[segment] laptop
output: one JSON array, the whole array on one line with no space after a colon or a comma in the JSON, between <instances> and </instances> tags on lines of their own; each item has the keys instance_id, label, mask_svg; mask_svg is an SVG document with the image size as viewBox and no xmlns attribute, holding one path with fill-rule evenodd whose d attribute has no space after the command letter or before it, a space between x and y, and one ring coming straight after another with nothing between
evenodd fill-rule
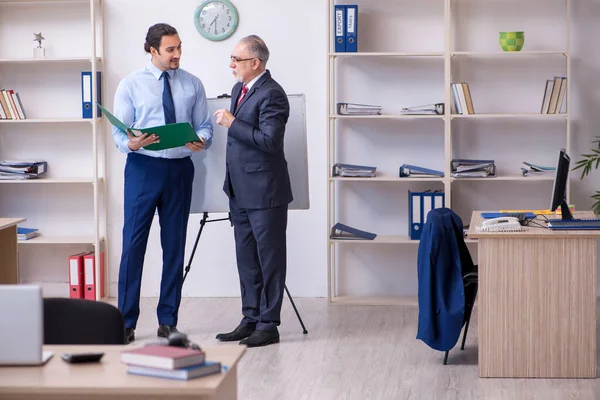
<instances>
[{"instance_id":1,"label":"laptop","mask_svg":"<svg viewBox=\"0 0 600 400\"><path fill-rule=\"evenodd\" d=\"M53 352L43 351L43 337L44 333L43 320L43 300L41 287L33 285L14 285L0 284L0 326L4 327L0 332L0 365L43 365L53 356Z\"/></svg>"}]
</instances>

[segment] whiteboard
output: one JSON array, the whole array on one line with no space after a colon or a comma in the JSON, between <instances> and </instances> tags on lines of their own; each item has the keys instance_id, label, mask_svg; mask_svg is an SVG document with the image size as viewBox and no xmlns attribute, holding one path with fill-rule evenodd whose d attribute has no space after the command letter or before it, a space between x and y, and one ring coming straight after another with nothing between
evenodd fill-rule
<instances>
[{"instance_id":1,"label":"whiteboard","mask_svg":"<svg viewBox=\"0 0 600 400\"><path fill-rule=\"evenodd\" d=\"M229 212L229 201L222 189L225 177L225 166L227 135L227 128L214 123L214 130L211 147L206 151L193 153L192 158L195 168L191 206L191 213L216 212ZM286 127L284 139L284 150L290 176L292 192L294 199L289 205L289 209L303 210L309 208L308 170L305 113L305 96L301 94L288 95L290 106L290 114ZM220 98L208 100L211 116L217 110L222 108L229 109L231 98Z\"/></svg>"}]
</instances>

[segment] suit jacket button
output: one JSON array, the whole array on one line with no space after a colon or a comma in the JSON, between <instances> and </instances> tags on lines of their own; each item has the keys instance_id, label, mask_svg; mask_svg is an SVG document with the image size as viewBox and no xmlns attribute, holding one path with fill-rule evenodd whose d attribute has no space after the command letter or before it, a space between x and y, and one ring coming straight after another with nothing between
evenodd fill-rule
<instances>
[{"instance_id":1,"label":"suit jacket button","mask_svg":"<svg viewBox=\"0 0 600 400\"><path fill-rule=\"evenodd\" d=\"M228 146L231 146L233 144L229 143L228 142Z\"/></svg>"}]
</instances>

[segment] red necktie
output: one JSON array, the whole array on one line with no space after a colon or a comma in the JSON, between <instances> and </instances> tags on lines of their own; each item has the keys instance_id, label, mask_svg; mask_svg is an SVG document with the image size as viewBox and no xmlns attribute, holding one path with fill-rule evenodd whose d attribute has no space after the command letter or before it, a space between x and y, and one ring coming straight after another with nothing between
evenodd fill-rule
<instances>
[{"instance_id":1,"label":"red necktie","mask_svg":"<svg viewBox=\"0 0 600 400\"><path fill-rule=\"evenodd\" d=\"M246 85L244 84L242 89L241 94L239 98L237 103L237 107L239 107L248 90Z\"/></svg>"}]
</instances>

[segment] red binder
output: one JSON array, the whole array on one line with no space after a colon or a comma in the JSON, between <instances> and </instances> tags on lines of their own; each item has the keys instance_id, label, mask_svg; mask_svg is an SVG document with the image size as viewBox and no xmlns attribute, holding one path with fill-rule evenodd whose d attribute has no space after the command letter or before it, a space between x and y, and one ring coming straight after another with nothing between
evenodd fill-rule
<instances>
[{"instance_id":1,"label":"red binder","mask_svg":"<svg viewBox=\"0 0 600 400\"><path fill-rule=\"evenodd\" d=\"M84 298L90 300L96 300L97 289L99 292L100 298L104 298L104 252L100 252L100 282L96 282L96 271L95 252L84 255L84 269L85 293Z\"/></svg>"},{"instance_id":2,"label":"red binder","mask_svg":"<svg viewBox=\"0 0 600 400\"><path fill-rule=\"evenodd\" d=\"M69 256L69 292L70 298L84 298L84 257L88 252L84 252Z\"/></svg>"}]
</instances>

